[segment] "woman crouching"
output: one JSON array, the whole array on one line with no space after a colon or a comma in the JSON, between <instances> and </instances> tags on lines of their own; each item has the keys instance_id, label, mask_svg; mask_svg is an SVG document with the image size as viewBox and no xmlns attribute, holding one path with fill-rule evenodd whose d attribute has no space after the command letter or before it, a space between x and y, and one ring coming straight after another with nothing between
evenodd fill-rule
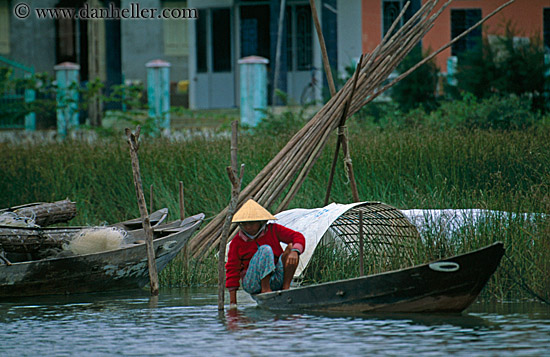
<instances>
[{"instance_id":1,"label":"woman crouching","mask_svg":"<svg viewBox=\"0 0 550 357\"><path fill-rule=\"evenodd\" d=\"M305 248L305 238L301 233L275 223L268 224L267 220L277 220L274 216L251 198L235 213L232 222L239 224L240 229L230 243L226 267L226 286L230 293L230 306L235 307L237 303L237 292L241 279L243 288L249 294L265 293L275 290L284 290L289 289L299 261L299 256ZM284 252L281 246L280 241L288 244Z\"/></svg>"}]
</instances>

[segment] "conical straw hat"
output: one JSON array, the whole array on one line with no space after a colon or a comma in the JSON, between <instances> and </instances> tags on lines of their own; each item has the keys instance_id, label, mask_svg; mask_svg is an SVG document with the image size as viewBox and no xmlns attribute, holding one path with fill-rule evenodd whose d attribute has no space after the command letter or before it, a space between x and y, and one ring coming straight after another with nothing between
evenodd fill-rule
<instances>
[{"instance_id":1,"label":"conical straw hat","mask_svg":"<svg viewBox=\"0 0 550 357\"><path fill-rule=\"evenodd\" d=\"M234 223L252 221L277 220L277 218L275 217L258 203L251 199L250 199L234 214L232 221Z\"/></svg>"}]
</instances>

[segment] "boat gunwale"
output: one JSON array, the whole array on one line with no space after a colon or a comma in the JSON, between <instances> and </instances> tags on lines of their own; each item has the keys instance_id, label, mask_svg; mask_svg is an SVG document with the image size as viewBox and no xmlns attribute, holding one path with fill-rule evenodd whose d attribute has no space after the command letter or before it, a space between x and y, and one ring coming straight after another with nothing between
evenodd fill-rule
<instances>
[{"instance_id":1,"label":"boat gunwale","mask_svg":"<svg viewBox=\"0 0 550 357\"><path fill-rule=\"evenodd\" d=\"M252 294L252 297L256 300L267 300L274 296L295 292L306 289L321 287L326 287L346 282L351 282L363 280L369 278L376 278L399 273L424 267L429 267L429 265L433 263L450 261L457 258L476 254L482 251L494 249L500 246L503 250L504 243L500 241L496 241L490 245L465 253L420 264L405 268L368 275L345 279L343 279L327 282L296 287L288 290L281 290L264 293Z\"/></svg>"}]
</instances>

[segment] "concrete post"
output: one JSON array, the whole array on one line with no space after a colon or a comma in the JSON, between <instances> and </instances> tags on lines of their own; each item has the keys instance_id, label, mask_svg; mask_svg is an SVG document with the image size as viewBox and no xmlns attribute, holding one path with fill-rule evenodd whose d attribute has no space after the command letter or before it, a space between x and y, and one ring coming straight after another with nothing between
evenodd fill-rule
<instances>
[{"instance_id":1,"label":"concrete post","mask_svg":"<svg viewBox=\"0 0 550 357\"><path fill-rule=\"evenodd\" d=\"M79 124L78 104L79 96L78 91L80 66L77 64L69 62L64 62L53 67L56 73L57 91L57 130L58 134L62 139L66 136L69 130L78 128Z\"/></svg>"},{"instance_id":2,"label":"concrete post","mask_svg":"<svg viewBox=\"0 0 550 357\"><path fill-rule=\"evenodd\" d=\"M146 64L147 72L147 86L149 113L149 117L154 119L156 124L156 128L160 130L164 136L170 133L170 70L171 64L167 62L158 59L150 61Z\"/></svg>"},{"instance_id":3,"label":"concrete post","mask_svg":"<svg viewBox=\"0 0 550 357\"><path fill-rule=\"evenodd\" d=\"M452 86L456 86L458 84L458 80L456 78L458 60L456 56L450 56L447 60L447 83Z\"/></svg>"},{"instance_id":4,"label":"concrete post","mask_svg":"<svg viewBox=\"0 0 550 357\"><path fill-rule=\"evenodd\" d=\"M25 124L25 130L28 131L35 131L36 129L36 115L33 111L25 116L24 122ZM32 88L26 88L24 93L24 97L25 103L31 103L35 101L36 97L36 93L34 89Z\"/></svg>"},{"instance_id":5,"label":"concrete post","mask_svg":"<svg viewBox=\"0 0 550 357\"><path fill-rule=\"evenodd\" d=\"M251 56L240 59L238 63L240 66L240 103L241 123L249 126L254 127L265 117L265 111L267 107L267 65L270 61L265 58L257 56Z\"/></svg>"}]
</instances>

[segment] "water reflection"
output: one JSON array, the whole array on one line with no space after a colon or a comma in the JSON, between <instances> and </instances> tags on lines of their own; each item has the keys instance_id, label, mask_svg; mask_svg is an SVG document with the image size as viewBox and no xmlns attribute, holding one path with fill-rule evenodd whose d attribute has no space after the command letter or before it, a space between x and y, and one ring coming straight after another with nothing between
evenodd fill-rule
<instances>
[{"instance_id":1,"label":"water reflection","mask_svg":"<svg viewBox=\"0 0 550 357\"><path fill-rule=\"evenodd\" d=\"M550 347L550 307L539 304L476 304L463 314L378 314L292 313L275 313L257 308L253 301L239 296L239 309L219 312L217 308L217 293L215 288L162 290L159 297L151 297L148 291L80 295L24 299L18 301L0 302L0 355L31 355L47 351L51 354L69 355L222 355L229 354L244 355L283 354L291 352L314 356L385 354L400 354L545 355Z\"/></svg>"}]
</instances>

